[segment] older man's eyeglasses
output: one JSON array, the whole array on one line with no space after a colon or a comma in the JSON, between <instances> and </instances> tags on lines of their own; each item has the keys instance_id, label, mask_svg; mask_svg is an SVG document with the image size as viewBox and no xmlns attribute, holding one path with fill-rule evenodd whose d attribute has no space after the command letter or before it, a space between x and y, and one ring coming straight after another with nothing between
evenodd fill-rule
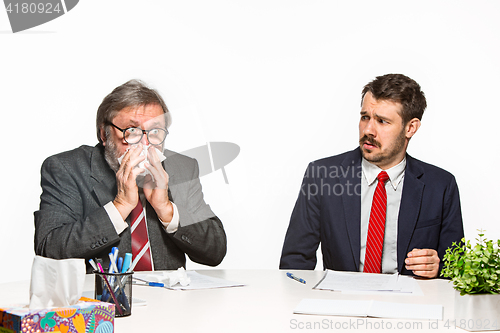
<instances>
[{"instance_id":1,"label":"older man's eyeglasses","mask_svg":"<svg viewBox=\"0 0 500 333\"><path fill-rule=\"evenodd\" d=\"M129 144L136 144L140 142L144 134L146 134L149 143L153 145L159 145L163 143L166 138L168 134L168 130L161 128L155 128L147 130L142 129L137 127L131 127L124 129L122 129L115 125L111 122L107 122L111 125L122 132L125 141Z\"/></svg>"}]
</instances>

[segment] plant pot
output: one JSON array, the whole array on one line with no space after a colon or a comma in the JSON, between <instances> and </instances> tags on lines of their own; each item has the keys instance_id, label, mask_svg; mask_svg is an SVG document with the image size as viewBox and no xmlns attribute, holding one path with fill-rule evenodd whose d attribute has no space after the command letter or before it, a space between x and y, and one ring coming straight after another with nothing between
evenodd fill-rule
<instances>
[{"instance_id":1,"label":"plant pot","mask_svg":"<svg viewBox=\"0 0 500 333\"><path fill-rule=\"evenodd\" d=\"M459 292L455 290L454 312L455 314L455 326L470 331L477 331L500 330L500 295L496 294L479 294L465 295L461 296Z\"/></svg>"}]
</instances>

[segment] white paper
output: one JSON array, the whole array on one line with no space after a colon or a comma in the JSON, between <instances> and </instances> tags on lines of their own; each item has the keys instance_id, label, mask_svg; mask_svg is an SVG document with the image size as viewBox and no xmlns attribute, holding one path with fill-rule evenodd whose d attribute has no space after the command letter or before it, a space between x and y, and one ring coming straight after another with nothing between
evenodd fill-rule
<instances>
[{"instance_id":1,"label":"white paper","mask_svg":"<svg viewBox=\"0 0 500 333\"><path fill-rule=\"evenodd\" d=\"M396 273L394 274L375 274L355 272L342 272L330 270L326 270L324 277L314 288L316 289L340 291L344 293L399 293L417 295L422 295L421 290L416 282L412 277L402 276Z\"/></svg>"},{"instance_id":2,"label":"white paper","mask_svg":"<svg viewBox=\"0 0 500 333\"><path fill-rule=\"evenodd\" d=\"M61 307L75 305L82 295L85 279L86 269L84 259L63 259L59 260L47 258L39 256L35 256L32 267L31 281L30 286L30 309L41 309L55 307Z\"/></svg>"},{"instance_id":3,"label":"white paper","mask_svg":"<svg viewBox=\"0 0 500 333\"><path fill-rule=\"evenodd\" d=\"M302 314L327 315L352 316L359 316L366 317L368 313L373 301L364 301L346 300L342 301L338 300L316 299L303 299L295 309L293 313Z\"/></svg>"},{"instance_id":4,"label":"white paper","mask_svg":"<svg viewBox=\"0 0 500 333\"><path fill-rule=\"evenodd\" d=\"M294 313L299 314L322 315L355 316L384 318L415 319L423 320L427 319L434 320L442 320L443 310L442 305L428 304L416 304L400 303L384 302L369 300L365 301L343 300L309 299L303 299L295 309Z\"/></svg>"},{"instance_id":5,"label":"white paper","mask_svg":"<svg viewBox=\"0 0 500 333\"><path fill-rule=\"evenodd\" d=\"M183 286L179 284L174 285L169 287L166 283L165 288L177 290L191 290L202 289L221 288L230 287L243 286L243 284L237 283L222 279L200 274L194 271L186 271L187 276L190 280L189 285ZM161 281L155 280L155 276L162 276L162 272L152 272L150 273L134 273L134 276L141 278L150 282L163 282Z\"/></svg>"}]
</instances>

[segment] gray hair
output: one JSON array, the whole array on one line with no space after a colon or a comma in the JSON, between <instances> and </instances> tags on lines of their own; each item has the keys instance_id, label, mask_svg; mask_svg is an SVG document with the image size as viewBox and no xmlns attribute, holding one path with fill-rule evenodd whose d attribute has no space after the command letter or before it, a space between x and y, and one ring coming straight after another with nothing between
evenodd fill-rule
<instances>
[{"instance_id":1,"label":"gray hair","mask_svg":"<svg viewBox=\"0 0 500 333\"><path fill-rule=\"evenodd\" d=\"M133 79L117 87L109 94L104 98L98 109L96 119L96 128L98 140L102 144L102 139L100 134L101 128L105 128L114 118L122 110L129 107L136 107L154 104L161 106L165 114L166 127L168 128L172 122L170 113L163 99L157 91L148 87L142 81Z\"/></svg>"}]
</instances>

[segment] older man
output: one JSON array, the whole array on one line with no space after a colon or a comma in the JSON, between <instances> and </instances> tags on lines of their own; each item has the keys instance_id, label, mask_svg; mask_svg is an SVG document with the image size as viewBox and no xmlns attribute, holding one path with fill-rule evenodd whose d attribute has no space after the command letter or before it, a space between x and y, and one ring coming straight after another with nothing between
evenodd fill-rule
<instances>
[{"instance_id":1,"label":"older man","mask_svg":"<svg viewBox=\"0 0 500 333\"><path fill-rule=\"evenodd\" d=\"M111 247L116 246L121 254L132 252L136 270L152 270L175 269L186 265L185 253L195 262L212 266L218 265L226 254L226 236L221 222L204 201L198 174L198 165L196 160L163 149L171 118L163 99L155 90L149 88L139 81L132 80L114 89L102 102L97 113L96 129L99 142L95 147L84 146L48 158L43 164L41 171L42 194L39 210L35 212L35 252L39 255L54 258L103 258L106 263Z\"/></svg>"},{"instance_id":2,"label":"older man","mask_svg":"<svg viewBox=\"0 0 500 333\"><path fill-rule=\"evenodd\" d=\"M326 158L310 163L305 175L300 193L293 211L283 247L280 268L314 269L316 264L316 250L321 242L324 268L346 271L359 271L373 273L390 273L413 274L424 277L432 278L437 276L441 265L440 260L453 241L460 241L463 236L463 229L458 189L454 176L441 169L413 158L406 153L409 142L421 125L421 119L426 106L425 96L415 81L401 74L388 74L377 78L365 86L362 93L362 103L359 126L359 147L352 151Z\"/></svg>"}]
</instances>

